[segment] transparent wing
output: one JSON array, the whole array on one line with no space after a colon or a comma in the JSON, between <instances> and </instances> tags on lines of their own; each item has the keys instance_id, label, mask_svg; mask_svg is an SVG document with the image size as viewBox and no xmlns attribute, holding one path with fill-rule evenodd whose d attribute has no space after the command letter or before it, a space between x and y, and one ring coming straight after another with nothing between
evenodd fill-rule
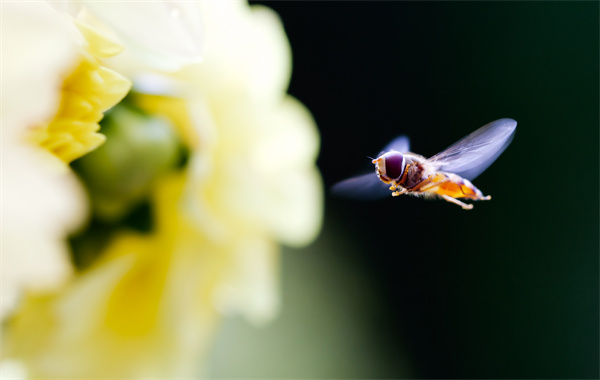
<instances>
[{"instance_id":1,"label":"transparent wing","mask_svg":"<svg viewBox=\"0 0 600 380\"><path fill-rule=\"evenodd\" d=\"M385 147L383 151L387 152L391 150L397 151L401 153L409 152L410 150L410 142L408 137L404 135L398 137L393 140Z\"/></svg>"},{"instance_id":2,"label":"transparent wing","mask_svg":"<svg viewBox=\"0 0 600 380\"><path fill-rule=\"evenodd\" d=\"M449 147L447 149L428 159L427 163L434 166L437 170L455 173L471 181L488 168L510 144L515 133L517 122L512 119L506 118L494 121L478 129Z\"/></svg>"},{"instance_id":3,"label":"transparent wing","mask_svg":"<svg viewBox=\"0 0 600 380\"><path fill-rule=\"evenodd\" d=\"M331 192L336 195L349 198L364 200L371 200L380 199L390 195L389 185L386 184L379 180L375 172L365 174L347 179L337 183L331 188Z\"/></svg>"}]
</instances>

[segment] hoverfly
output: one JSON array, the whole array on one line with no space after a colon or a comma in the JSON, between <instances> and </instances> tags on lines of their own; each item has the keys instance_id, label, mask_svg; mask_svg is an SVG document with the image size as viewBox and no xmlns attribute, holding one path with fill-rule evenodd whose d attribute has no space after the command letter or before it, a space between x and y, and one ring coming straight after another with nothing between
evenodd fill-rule
<instances>
[{"instance_id":1,"label":"hoverfly","mask_svg":"<svg viewBox=\"0 0 600 380\"><path fill-rule=\"evenodd\" d=\"M490 200L491 196L486 196L470 182L489 167L510 144L515 133L517 123L514 119L504 118L490 123L478 129L441 152L428 159L420 155L409 152L409 139L404 135L393 140L372 162L375 166L376 175L368 174L347 179L335 185L332 190L336 193L357 198L376 198L390 194L395 197L404 194L429 197L437 197L458 205L467 210L472 209L473 205L462 202L458 198L473 200Z\"/></svg>"}]
</instances>

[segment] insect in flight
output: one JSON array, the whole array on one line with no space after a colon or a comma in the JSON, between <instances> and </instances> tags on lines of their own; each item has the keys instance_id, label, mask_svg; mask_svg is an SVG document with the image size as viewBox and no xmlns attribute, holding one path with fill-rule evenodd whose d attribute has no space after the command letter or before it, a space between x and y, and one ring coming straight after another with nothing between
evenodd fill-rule
<instances>
[{"instance_id":1,"label":"insect in flight","mask_svg":"<svg viewBox=\"0 0 600 380\"><path fill-rule=\"evenodd\" d=\"M347 179L336 184L332 189L334 193L356 198L379 198L387 195L398 196L404 194L429 197L437 197L458 205L467 210L472 209L473 205L462 202L458 198L473 200L490 200L491 196L486 196L470 182L489 167L510 144L515 133L517 123L514 119L504 118L490 123L478 129L441 152L427 159L420 155L409 152L409 139L404 135L393 140L372 162L375 166L376 177L371 173Z\"/></svg>"}]
</instances>

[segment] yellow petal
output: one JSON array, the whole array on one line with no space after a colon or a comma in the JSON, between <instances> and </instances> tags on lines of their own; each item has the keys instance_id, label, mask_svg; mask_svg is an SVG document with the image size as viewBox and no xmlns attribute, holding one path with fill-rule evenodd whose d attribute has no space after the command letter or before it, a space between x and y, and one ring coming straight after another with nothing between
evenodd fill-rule
<instances>
[{"instance_id":1,"label":"yellow petal","mask_svg":"<svg viewBox=\"0 0 600 380\"><path fill-rule=\"evenodd\" d=\"M99 99L100 103L99 107L104 111L110 108L123 99L131 87L131 82L120 74L105 67L100 67L96 73L100 79L102 84L102 90L95 93Z\"/></svg>"},{"instance_id":2,"label":"yellow petal","mask_svg":"<svg viewBox=\"0 0 600 380\"><path fill-rule=\"evenodd\" d=\"M103 113L124 98L131 86L131 82L119 74L102 66L92 54L84 52L81 56L81 60L76 70L65 79L62 90L61 105L58 112L52 121L44 125L37 126L31 133L30 139L37 141L44 147L67 163L72 161L92 151L105 141L105 137L97 133L100 127L97 123L102 119Z\"/></svg>"},{"instance_id":3,"label":"yellow petal","mask_svg":"<svg viewBox=\"0 0 600 380\"><path fill-rule=\"evenodd\" d=\"M77 27L84 37L88 46L90 53L99 58L106 58L111 57L123 51L124 47L114 39L110 38L107 34L103 34L95 30L89 25L76 20L75 21Z\"/></svg>"}]
</instances>

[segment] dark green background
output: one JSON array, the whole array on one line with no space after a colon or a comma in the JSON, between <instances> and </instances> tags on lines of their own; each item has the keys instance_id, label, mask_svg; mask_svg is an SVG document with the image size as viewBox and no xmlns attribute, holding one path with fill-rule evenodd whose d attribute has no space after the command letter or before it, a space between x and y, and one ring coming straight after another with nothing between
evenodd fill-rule
<instances>
[{"instance_id":1,"label":"dark green background","mask_svg":"<svg viewBox=\"0 0 600 380\"><path fill-rule=\"evenodd\" d=\"M290 92L310 108L321 131L322 147L319 162L326 186L370 168L366 155L376 155L389 140L402 133L411 136L413 152L431 156L475 129L495 119L509 117L519 121L513 145L474 183L494 200L477 203L471 212L445 202L402 197L369 203L337 199L327 194L324 231L315 245L301 252L286 252L283 261L283 319L270 329L287 341L267 359L273 368L286 353L296 355L295 370L247 371L236 375L295 377L534 378L599 378L599 224L599 135L599 2L266 2L280 14L293 49L294 69ZM324 291L336 293L326 302L332 309L346 297L364 306L336 316L336 322L356 318L356 310L371 315L361 326L373 343L372 348L350 338L358 332L293 321L288 313L302 298L302 285L292 289L287 276L296 276L298 284L326 283ZM334 347L322 356L323 368L299 354L294 337L313 334L316 328L327 340L334 333L347 354L337 355ZM358 268L372 294L359 291L352 277L344 274L350 262ZM376 348L379 364L370 367L356 358L371 356ZM268 328L255 336L258 346L270 344ZM318 350L323 343L317 336L306 344L305 351ZM320 307L310 308L311 319L321 321ZM287 322L296 335L290 334L278 324ZM324 320L332 316L324 309Z\"/></svg>"}]
</instances>

